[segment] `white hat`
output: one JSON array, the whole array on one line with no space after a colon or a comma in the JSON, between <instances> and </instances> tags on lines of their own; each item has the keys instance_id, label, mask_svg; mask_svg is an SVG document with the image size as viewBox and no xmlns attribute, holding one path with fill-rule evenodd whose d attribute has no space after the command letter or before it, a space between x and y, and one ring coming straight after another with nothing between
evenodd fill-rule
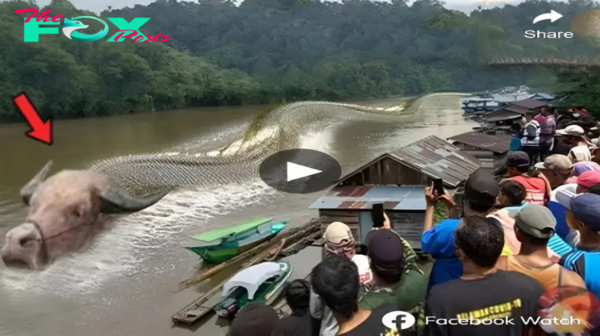
<instances>
[{"instance_id":1,"label":"white hat","mask_svg":"<svg viewBox=\"0 0 600 336\"><path fill-rule=\"evenodd\" d=\"M324 235L325 240L330 243L335 244L341 244L345 240L350 241L354 239L351 231L349 227L345 224L341 222L334 222L329 224L326 229Z\"/></svg>"},{"instance_id":2,"label":"white hat","mask_svg":"<svg viewBox=\"0 0 600 336\"><path fill-rule=\"evenodd\" d=\"M556 202L562 205L567 209L570 209L570 205L572 198L578 194L576 192L577 184L567 184L562 186L561 186L552 191L551 196L551 201Z\"/></svg>"},{"instance_id":3,"label":"white hat","mask_svg":"<svg viewBox=\"0 0 600 336\"><path fill-rule=\"evenodd\" d=\"M556 134L562 135L578 136L582 136L586 133L585 132L582 127L581 127L577 125L570 125L564 129L556 131Z\"/></svg>"}]
</instances>

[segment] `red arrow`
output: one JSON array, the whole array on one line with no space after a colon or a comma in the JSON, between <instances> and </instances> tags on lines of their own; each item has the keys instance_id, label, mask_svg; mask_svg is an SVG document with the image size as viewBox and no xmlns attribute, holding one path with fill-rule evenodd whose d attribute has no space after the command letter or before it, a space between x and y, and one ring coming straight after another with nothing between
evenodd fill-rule
<instances>
[{"instance_id":1,"label":"red arrow","mask_svg":"<svg viewBox=\"0 0 600 336\"><path fill-rule=\"evenodd\" d=\"M14 97L13 101L19 111L24 117L27 123L31 128L31 130L25 133L26 136L51 146L53 143L53 126L51 118L44 122L40 117L36 109L31 102L25 92L23 92Z\"/></svg>"}]
</instances>

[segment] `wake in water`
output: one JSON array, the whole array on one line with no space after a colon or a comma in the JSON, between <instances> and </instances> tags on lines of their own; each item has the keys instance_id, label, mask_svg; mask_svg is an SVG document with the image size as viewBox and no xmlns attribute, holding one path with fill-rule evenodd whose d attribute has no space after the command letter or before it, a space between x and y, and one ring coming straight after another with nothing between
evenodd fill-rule
<instances>
[{"instance_id":1,"label":"wake in water","mask_svg":"<svg viewBox=\"0 0 600 336\"><path fill-rule=\"evenodd\" d=\"M397 113L403 109L403 114L409 114L416 111L425 97L398 106L386 109L365 107L356 105L319 102L306 102L289 104L261 115L243 131L241 137L227 145L211 151L198 150L200 143L218 141L220 136L199 139L161 153L143 154L117 157L92 163L89 169L106 173L124 188L136 193L142 193L167 188L179 189L153 206L141 212L119 218L110 225L110 229L95 239L91 247L85 251L58 260L46 270L38 273L5 270L0 276L0 282L13 291L52 292L61 295L68 295L95 290L102 282L115 276L143 271L143 261L161 251L169 242L191 226L196 226L207 230L216 228L207 226L216 217L229 213L235 209L267 201L275 192L258 179L258 166L265 157L278 151L293 148L307 148L328 152L333 139L332 127L351 121L365 120L387 122L400 122L405 118Z\"/></svg>"}]
</instances>

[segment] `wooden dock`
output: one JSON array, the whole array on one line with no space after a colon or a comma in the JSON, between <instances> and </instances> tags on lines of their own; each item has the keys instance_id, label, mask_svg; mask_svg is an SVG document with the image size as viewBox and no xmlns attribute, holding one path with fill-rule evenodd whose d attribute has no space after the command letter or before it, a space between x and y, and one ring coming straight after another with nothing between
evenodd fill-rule
<instances>
[{"instance_id":1,"label":"wooden dock","mask_svg":"<svg viewBox=\"0 0 600 336\"><path fill-rule=\"evenodd\" d=\"M308 266L303 265L309 263L311 269L320 261L321 248L314 246L309 247L318 249L319 255L318 260L313 256L306 260L300 263L296 256L306 250L307 246L312 244L321 238L320 225L318 221L314 220L305 226L300 228L291 230L287 234L274 238L263 246L256 247L257 251L246 256L247 260L237 260L237 262L230 264L228 271L233 275L241 269L282 256L284 260L290 260L293 265L293 272L290 279L295 279L299 277L300 272L304 272ZM171 317L175 326L191 326L213 312L213 309L220 300L222 292L222 287L229 278L228 277L197 299ZM210 272L210 269L196 277L204 280L210 277L204 277L205 272ZM217 318L216 315L208 321L212 321ZM218 330L215 329L213 334L218 335ZM273 249L276 249L275 255L272 255ZM318 261L313 263L313 259ZM204 325L200 328L204 329Z\"/></svg>"}]
</instances>

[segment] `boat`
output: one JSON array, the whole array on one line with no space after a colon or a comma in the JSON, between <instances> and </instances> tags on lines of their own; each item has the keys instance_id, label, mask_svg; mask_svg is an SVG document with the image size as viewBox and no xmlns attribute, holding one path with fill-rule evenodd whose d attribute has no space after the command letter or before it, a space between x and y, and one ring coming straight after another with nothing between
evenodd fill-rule
<instances>
[{"instance_id":1,"label":"boat","mask_svg":"<svg viewBox=\"0 0 600 336\"><path fill-rule=\"evenodd\" d=\"M500 107L500 105L494 98L494 96L488 93L480 93L473 96L464 98L460 100L463 106L462 108L465 113L474 113L476 114L490 112Z\"/></svg>"},{"instance_id":2,"label":"boat","mask_svg":"<svg viewBox=\"0 0 600 336\"><path fill-rule=\"evenodd\" d=\"M185 247L200 256L204 261L214 264L220 264L260 244L276 235L285 228L289 221L274 222L272 218L261 218L239 224L228 228L215 230L202 234L190 237L194 240L194 245Z\"/></svg>"},{"instance_id":3,"label":"boat","mask_svg":"<svg viewBox=\"0 0 600 336\"><path fill-rule=\"evenodd\" d=\"M221 300L214 308L217 315L227 318L233 318L239 310L249 303L262 302L268 305L272 304L278 298L282 291L286 282L291 276L293 268L290 262L284 260L277 262L264 262L247 268L239 272L230 279L224 285Z\"/></svg>"}]
</instances>

